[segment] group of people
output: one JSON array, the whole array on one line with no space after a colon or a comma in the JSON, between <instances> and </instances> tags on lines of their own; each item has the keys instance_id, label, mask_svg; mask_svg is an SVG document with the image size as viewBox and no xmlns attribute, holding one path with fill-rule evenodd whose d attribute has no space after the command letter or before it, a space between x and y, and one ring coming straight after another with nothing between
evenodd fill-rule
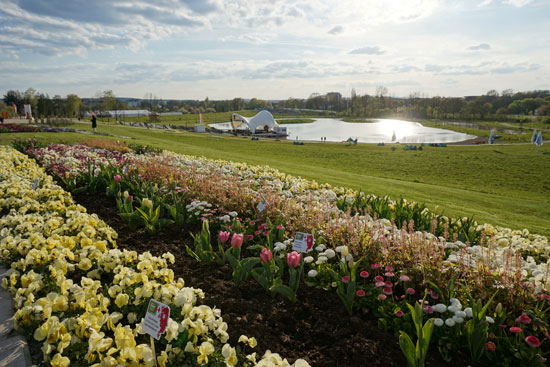
<instances>
[{"instance_id":1,"label":"group of people","mask_svg":"<svg viewBox=\"0 0 550 367\"><path fill-rule=\"evenodd\" d=\"M326 142L326 137L321 137L321 142Z\"/></svg>"}]
</instances>

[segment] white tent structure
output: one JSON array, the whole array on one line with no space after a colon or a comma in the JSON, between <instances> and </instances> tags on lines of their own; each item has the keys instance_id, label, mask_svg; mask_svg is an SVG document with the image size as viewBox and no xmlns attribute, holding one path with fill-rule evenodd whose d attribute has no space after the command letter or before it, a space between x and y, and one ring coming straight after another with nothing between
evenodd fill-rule
<instances>
[{"instance_id":1,"label":"white tent structure","mask_svg":"<svg viewBox=\"0 0 550 367\"><path fill-rule=\"evenodd\" d=\"M263 110L251 118L247 118L242 116L238 114L232 114L231 119L231 123L234 130L241 125L244 124L248 127L253 135L257 129L261 129L267 126L275 131L279 131L279 126L269 111Z\"/></svg>"}]
</instances>

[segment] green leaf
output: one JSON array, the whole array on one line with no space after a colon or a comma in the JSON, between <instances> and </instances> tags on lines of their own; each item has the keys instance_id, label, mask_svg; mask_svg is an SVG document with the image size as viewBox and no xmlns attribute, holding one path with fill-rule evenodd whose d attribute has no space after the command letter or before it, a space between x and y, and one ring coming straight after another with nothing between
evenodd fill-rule
<instances>
[{"instance_id":1,"label":"green leaf","mask_svg":"<svg viewBox=\"0 0 550 367\"><path fill-rule=\"evenodd\" d=\"M418 367L418 361L416 355L416 350L409 335L403 331L400 331L399 341L400 347L410 367Z\"/></svg>"},{"instance_id":2,"label":"green leaf","mask_svg":"<svg viewBox=\"0 0 550 367\"><path fill-rule=\"evenodd\" d=\"M287 286L282 284L276 284L270 287L270 291L273 293L277 293L282 295L288 299L293 303L297 302L296 301L296 296L294 292Z\"/></svg>"}]
</instances>

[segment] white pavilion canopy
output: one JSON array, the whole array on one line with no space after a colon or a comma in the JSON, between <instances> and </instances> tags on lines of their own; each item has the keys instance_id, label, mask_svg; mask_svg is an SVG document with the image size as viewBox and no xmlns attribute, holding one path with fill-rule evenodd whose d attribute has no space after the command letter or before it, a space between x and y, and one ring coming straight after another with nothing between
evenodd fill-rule
<instances>
[{"instance_id":1,"label":"white pavilion canopy","mask_svg":"<svg viewBox=\"0 0 550 367\"><path fill-rule=\"evenodd\" d=\"M270 127L272 130L276 130L279 126L269 111L263 110L251 118L247 118L235 113L231 115L231 121L233 129L235 129L242 124L246 124L252 133L255 133L256 129L266 126Z\"/></svg>"}]
</instances>

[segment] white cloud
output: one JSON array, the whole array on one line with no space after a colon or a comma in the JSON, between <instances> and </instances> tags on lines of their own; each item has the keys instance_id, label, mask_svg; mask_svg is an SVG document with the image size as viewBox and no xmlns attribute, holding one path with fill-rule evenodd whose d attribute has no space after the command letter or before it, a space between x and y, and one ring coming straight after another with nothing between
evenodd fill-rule
<instances>
[{"instance_id":1,"label":"white cloud","mask_svg":"<svg viewBox=\"0 0 550 367\"><path fill-rule=\"evenodd\" d=\"M381 55L385 53L384 49L383 51L379 46L369 46L365 47L359 48L353 50L348 53L353 54L358 54L377 55Z\"/></svg>"},{"instance_id":2,"label":"white cloud","mask_svg":"<svg viewBox=\"0 0 550 367\"><path fill-rule=\"evenodd\" d=\"M526 5L527 5L533 1L531 0L506 0L505 3L512 5L516 7L522 7Z\"/></svg>"},{"instance_id":3,"label":"white cloud","mask_svg":"<svg viewBox=\"0 0 550 367\"><path fill-rule=\"evenodd\" d=\"M343 27L340 25L336 25L338 26L335 26L328 31L329 34L334 35L339 34L343 32Z\"/></svg>"},{"instance_id":4,"label":"white cloud","mask_svg":"<svg viewBox=\"0 0 550 367\"><path fill-rule=\"evenodd\" d=\"M478 7L482 7L490 5L493 1L494 0L485 0L479 4L478 3Z\"/></svg>"},{"instance_id":5,"label":"white cloud","mask_svg":"<svg viewBox=\"0 0 550 367\"><path fill-rule=\"evenodd\" d=\"M467 50L475 50L473 51L482 50L488 50L492 47L488 44L486 43L482 43L477 45L468 47Z\"/></svg>"}]
</instances>

